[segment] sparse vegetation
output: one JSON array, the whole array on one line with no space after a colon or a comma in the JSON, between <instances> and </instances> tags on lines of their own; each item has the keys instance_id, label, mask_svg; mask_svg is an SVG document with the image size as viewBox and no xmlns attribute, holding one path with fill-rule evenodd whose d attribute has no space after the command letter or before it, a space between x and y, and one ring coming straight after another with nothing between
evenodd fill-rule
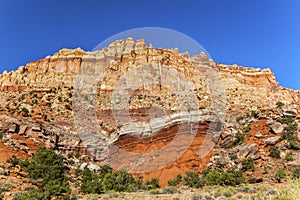
<instances>
[{"instance_id":1,"label":"sparse vegetation","mask_svg":"<svg viewBox=\"0 0 300 200\"><path fill-rule=\"evenodd\" d=\"M281 118L281 123L289 125L290 124L294 122L294 118L291 116L285 116Z\"/></svg>"},{"instance_id":2,"label":"sparse vegetation","mask_svg":"<svg viewBox=\"0 0 300 200\"><path fill-rule=\"evenodd\" d=\"M300 150L300 145L298 141L293 141L288 144L288 149L296 150Z\"/></svg>"},{"instance_id":3,"label":"sparse vegetation","mask_svg":"<svg viewBox=\"0 0 300 200\"><path fill-rule=\"evenodd\" d=\"M242 171L254 171L255 169L254 162L252 158L246 158L248 159L244 159L242 162Z\"/></svg>"},{"instance_id":4,"label":"sparse vegetation","mask_svg":"<svg viewBox=\"0 0 300 200\"><path fill-rule=\"evenodd\" d=\"M280 158L280 151L276 146L272 146L270 149L270 156L274 158Z\"/></svg>"},{"instance_id":5,"label":"sparse vegetation","mask_svg":"<svg viewBox=\"0 0 300 200\"><path fill-rule=\"evenodd\" d=\"M245 183L245 179L243 175L242 171L235 169L231 168L233 169L222 170L224 169L209 170L205 170L202 172L205 185L226 185L233 186L238 185L242 183Z\"/></svg>"},{"instance_id":6,"label":"sparse vegetation","mask_svg":"<svg viewBox=\"0 0 300 200\"><path fill-rule=\"evenodd\" d=\"M285 104L280 101L279 100L276 104L277 109L278 108L282 108L284 105Z\"/></svg>"},{"instance_id":7,"label":"sparse vegetation","mask_svg":"<svg viewBox=\"0 0 300 200\"><path fill-rule=\"evenodd\" d=\"M299 179L300 177L300 167L298 167L294 169L292 174L292 178L297 179Z\"/></svg>"},{"instance_id":8,"label":"sparse vegetation","mask_svg":"<svg viewBox=\"0 0 300 200\"><path fill-rule=\"evenodd\" d=\"M80 152L76 152L75 157L76 158L78 159L80 156Z\"/></svg>"},{"instance_id":9,"label":"sparse vegetation","mask_svg":"<svg viewBox=\"0 0 300 200\"><path fill-rule=\"evenodd\" d=\"M288 161L293 161L294 160L293 156L289 153L287 154L286 155L285 160Z\"/></svg>"},{"instance_id":10,"label":"sparse vegetation","mask_svg":"<svg viewBox=\"0 0 300 200\"><path fill-rule=\"evenodd\" d=\"M155 189L160 187L159 184L159 179L157 178L152 178L152 179L145 182L145 187L144 188L148 190Z\"/></svg>"},{"instance_id":11,"label":"sparse vegetation","mask_svg":"<svg viewBox=\"0 0 300 200\"><path fill-rule=\"evenodd\" d=\"M255 118L258 118L258 113L256 111L252 110L251 112L251 116Z\"/></svg>"},{"instance_id":12,"label":"sparse vegetation","mask_svg":"<svg viewBox=\"0 0 300 200\"><path fill-rule=\"evenodd\" d=\"M265 166L264 165L263 174L268 174L268 168Z\"/></svg>"},{"instance_id":13,"label":"sparse vegetation","mask_svg":"<svg viewBox=\"0 0 300 200\"><path fill-rule=\"evenodd\" d=\"M212 169L204 170L201 175L199 175L195 172L190 171L185 173L187 174L183 177L183 184L190 187L194 188L198 188L202 187L206 185L207 186L218 185L223 186L227 185L228 186L233 186L238 185L242 183L245 183L245 179L243 175L242 171L235 169L231 168L233 169L228 169L226 170L222 169L210 170Z\"/></svg>"},{"instance_id":14,"label":"sparse vegetation","mask_svg":"<svg viewBox=\"0 0 300 200\"><path fill-rule=\"evenodd\" d=\"M298 125L295 121L295 119L291 116L284 116L281 120L281 122L287 125L284 129L283 134L283 138L287 140L290 143L287 146L288 149L296 150L300 150L300 145L298 139L298 138L295 134L295 133L298 129Z\"/></svg>"},{"instance_id":15,"label":"sparse vegetation","mask_svg":"<svg viewBox=\"0 0 300 200\"><path fill-rule=\"evenodd\" d=\"M170 180L168 180L168 186L174 186L172 187L176 186L182 182L182 177L179 173L174 179Z\"/></svg>"},{"instance_id":16,"label":"sparse vegetation","mask_svg":"<svg viewBox=\"0 0 300 200\"><path fill-rule=\"evenodd\" d=\"M26 118L29 114L29 110L27 108L23 107L21 110L24 114L24 115Z\"/></svg>"},{"instance_id":17,"label":"sparse vegetation","mask_svg":"<svg viewBox=\"0 0 300 200\"><path fill-rule=\"evenodd\" d=\"M183 183L186 187L187 186L194 188L198 188L203 187L204 183L203 181L198 174L198 173L191 171L187 171L185 176L183 178Z\"/></svg>"},{"instance_id":18,"label":"sparse vegetation","mask_svg":"<svg viewBox=\"0 0 300 200\"><path fill-rule=\"evenodd\" d=\"M111 173L107 173L103 178L102 183L104 191L109 191L126 192L132 192L137 190L138 188L137 182L133 177L132 175L128 173L125 169L121 169Z\"/></svg>"},{"instance_id":19,"label":"sparse vegetation","mask_svg":"<svg viewBox=\"0 0 300 200\"><path fill-rule=\"evenodd\" d=\"M67 110L72 110L71 106L68 104L66 104L65 107Z\"/></svg>"},{"instance_id":20,"label":"sparse vegetation","mask_svg":"<svg viewBox=\"0 0 300 200\"><path fill-rule=\"evenodd\" d=\"M297 141L297 137L291 132L284 132L283 134L283 138L287 140L288 142L292 142Z\"/></svg>"},{"instance_id":21,"label":"sparse vegetation","mask_svg":"<svg viewBox=\"0 0 300 200\"><path fill-rule=\"evenodd\" d=\"M236 118L237 123L238 122L244 119L244 116L240 116Z\"/></svg>"},{"instance_id":22,"label":"sparse vegetation","mask_svg":"<svg viewBox=\"0 0 300 200\"><path fill-rule=\"evenodd\" d=\"M11 158L7 159L7 161L5 162L10 163L14 168L15 166L20 164L20 160L15 156L17 155L13 155Z\"/></svg>"},{"instance_id":23,"label":"sparse vegetation","mask_svg":"<svg viewBox=\"0 0 300 200\"><path fill-rule=\"evenodd\" d=\"M245 138L243 134L239 133L238 133L235 135L235 139L234 146L241 144L244 142L244 138Z\"/></svg>"},{"instance_id":24,"label":"sparse vegetation","mask_svg":"<svg viewBox=\"0 0 300 200\"><path fill-rule=\"evenodd\" d=\"M247 125L245 127L244 125L243 132L248 133L250 131L250 127L251 126Z\"/></svg>"},{"instance_id":25,"label":"sparse vegetation","mask_svg":"<svg viewBox=\"0 0 300 200\"><path fill-rule=\"evenodd\" d=\"M278 181L279 182L283 181L281 180L283 179L287 176L286 175L284 171L285 170L280 169L278 171L277 169L276 177Z\"/></svg>"},{"instance_id":26,"label":"sparse vegetation","mask_svg":"<svg viewBox=\"0 0 300 200\"><path fill-rule=\"evenodd\" d=\"M103 189L101 181L98 175L93 173L87 168L83 171L82 176L82 178L80 188L81 192L85 193L86 194L91 194L89 193L95 194L99 194L103 193Z\"/></svg>"}]
</instances>

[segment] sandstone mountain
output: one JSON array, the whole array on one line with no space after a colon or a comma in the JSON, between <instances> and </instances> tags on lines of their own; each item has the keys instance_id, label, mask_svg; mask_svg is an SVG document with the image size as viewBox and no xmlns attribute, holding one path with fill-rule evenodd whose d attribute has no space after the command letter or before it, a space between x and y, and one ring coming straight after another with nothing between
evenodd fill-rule
<instances>
[{"instance_id":1,"label":"sandstone mountain","mask_svg":"<svg viewBox=\"0 0 300 200\"><path fill-rule=\"evenodd\" d=\"M146 180L156 176L164 186L169 179L190 170L199 171L207 168L234 167L242 168L243 160L249 158L254 159L256 171L252 172L245 172L249 178L256 177L255 181L274 181L273 173L263 173L267 170L273 172L277 169L285 169L289 174L293 167L300 166L300 158L298 154L300 137L298 124L300 124L300 91L284 88L279 85L270 69L247 68L235 65L227 65L216 63L202 53L196 56L191 56L187 53L179 53L178 49L155 49L151 45L147 46L144 41L129 38L112 43L106 48L93 52L86 52L81 49L62 49L53 55L20 67L15 71L0 74L0 130L3 136L0 146L0 160L2 164L14 154L21 158L30 157L38 147L44 145L57 151L73 162L68 166L74 169L87 166L94 170L99 169L98 165L108 163L117 168L124 167L136 175L142 175ZM270 156L270 147L277 147L280 151L280 159ZM293 139L287 137L286 132L293 127ZM293 159L285 160L286 155L291 155ZM66 155L81 154L77 158Z\"/></svg>"}]
</instances>

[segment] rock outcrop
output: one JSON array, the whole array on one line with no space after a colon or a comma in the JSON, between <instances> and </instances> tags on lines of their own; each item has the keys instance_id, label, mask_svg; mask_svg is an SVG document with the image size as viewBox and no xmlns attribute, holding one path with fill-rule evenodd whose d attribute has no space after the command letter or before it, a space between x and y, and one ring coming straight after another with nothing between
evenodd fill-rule
<instances>
[{"instance_id":1,"label":"rock outcrop","mask_svg":"<svg viewBox=\"0 0 300 200\"><path fill-rule=\"evenodd\" d=\"M119 167L126 167L138 176L142 174L145 178L158 177L164 186L170 178L189 170L199 171L208 168L240 166L242 158L250 158L258 162L259 167L270 160L267 154L271 145L286 148L285 137L283 133L288 125L279 120L287 116L299 121L300 107L300 91L283 88L279 85L270 69L247 68L235 65L225 65L213 62L203 53L192 57L187 53L179 53L177 49L155 49L151 45L147 46L143 40L134 41L130 38L112 43L106 48L93 52L86 52L81 49L62 49L53 55L20 67L15 71L0 74L0 129L3 134L1 149L4 145L15 148L23 156L30 156L39 145L45 145L65 155L76 153L82 155L72 167L88 166L94 170L98 169L97 164L109 163ZM280 101L285 105L276 108L276 103ZM184 143L192 135L190 142L184 147ZM237 117L248 115L237 122ZM132 158L131 153L139 156ZM166 146L171 146L162 153Z\"/></svg>"}]
</instances>

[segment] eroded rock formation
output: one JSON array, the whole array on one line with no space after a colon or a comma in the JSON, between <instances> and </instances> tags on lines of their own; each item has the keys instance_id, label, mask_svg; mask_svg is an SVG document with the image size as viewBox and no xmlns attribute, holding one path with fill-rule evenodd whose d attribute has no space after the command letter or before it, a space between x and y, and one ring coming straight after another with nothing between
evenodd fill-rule
<instances>
[{"instance_id":1,"label":"eroded rock formation","mask_svg":"<svg viewBox=\"0 0 300 200\"><path fill-rule=\"evenodd\" d=\"M187 53L179 53L177 49L156 49L142 40L135 41L130 38L112 43L106 48L93 52L86 52L81 49L62 49L53 55L20 67L15 71L0 74L1 105L0 109L1 119L0 129L4 132L4 144L15 148L24 155L32 153L40 145L45 145L67 155L72 152L90 156L89 162L101 164L105 156L117 166L133 169L133 163L148 169L158 160L163 161L151 170L145 170L142 174L145 178L157 177L161 179L161 184L165 185L167 181L179 173L183 174L187 170L201 170L207 167L226 166L234 166L234 160L229 157L235 155L238 159L250 157L256 160L263 158L259 153L262 145L276 145L282 143L282 132L284 128L281 122L276 120L276 116L291 116L299 120L300 91L283 88L279 85L270 69L247 68L235 65L226 65L215 63L202 53L196 56L191 56ZM242 124L234 124L237 117L251 112L261 113L261 118L273 120L269 123L252 119L244 123L256 123L263 130L254 132L252 127L253 137L247 136L245 143L236 144L236 137L243 129ZM162 149L173 141L176 137L180 139L162 154L155 155L150 153ZM191 143L178 152L184 141L190 134L193 129L194 133ZM147 154L148 158L133 160L129 157L130 153ZM281 110L273 110L279 101L287 105ZM172 162L166 162L173 154L178 155ZM108 154L103 153L106 147L110 147ZM132 171L141 174L142 170ZM102 142L108 143L101 147ZM222 149L215 150L215 146ZM225 149L233 147L230 151ZM130 152L124 154L119 152Z\"/></svg>"}]
</instances>

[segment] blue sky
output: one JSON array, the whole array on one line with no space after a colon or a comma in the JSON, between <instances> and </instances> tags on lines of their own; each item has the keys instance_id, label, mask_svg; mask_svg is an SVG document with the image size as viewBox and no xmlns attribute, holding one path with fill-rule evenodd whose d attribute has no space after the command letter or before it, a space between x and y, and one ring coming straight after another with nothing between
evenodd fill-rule
<instances>
[{"instance_id":1,"label":"blue sky","mask_svg":"<svg viewBox=\"0 0 300 200\"><path fill-rule=\"evenodd\" d=\"M80 47L86 50L91 50L98 44L113 35L126 30L141 27L162 27L172 29L183 33L193 38L205 48L215 62L265 68L270 67L275 74L277 79L282 86L300 90L300 1L296 0L202 0L186 0L182 1L152 0L111 0L107 1L95 0L26 0L0 0L0 71L16 69L19 65L24 65L28 62L39 59L52 54L62 48L75 48Z\"/></svg>"}]
</instances>

